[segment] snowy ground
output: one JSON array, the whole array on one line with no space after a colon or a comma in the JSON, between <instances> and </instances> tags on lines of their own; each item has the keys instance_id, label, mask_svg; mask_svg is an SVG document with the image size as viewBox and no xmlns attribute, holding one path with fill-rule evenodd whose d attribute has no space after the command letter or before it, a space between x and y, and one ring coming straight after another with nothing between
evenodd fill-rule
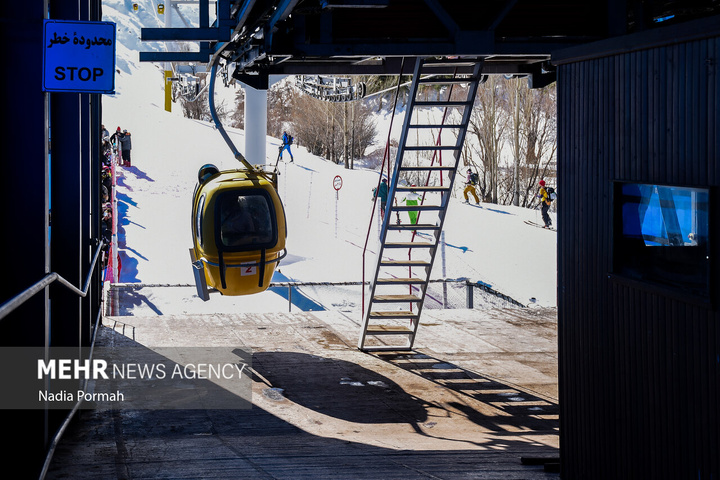
<instances>
[{"instance_id":1,"label":"snowy ground","mask_svg":"<svg viewBox=\"0 0 720 480\"><path fill-rule=\"evenodd\" d=\"M180 285L193 283L188 250L191 246L190 223L191 200L199 166L212 162L222 169L239 167L213 124L183 118L178 104L173 105L173 112L164 111L163 75L160 65L138 63L137 49L148 50L155 47L142 45L137 39L140 25L159 26L157 17L148 13L127 20L129 14L122 0L105 0L104 19L118 23L116 94L103 96L103 122L112 133L118 126L133 133L132 167L118 167L119 228L122 265L120 283L165 284ZM281 163L279 193L285 205L288 222L288 256L281 264L274 281L335 282L358 282L362 280L362 251L369 225L372 205L371 189L377 184L378 173L365 170L349 170L308 153L303 147L294 147L295 164ZM495 289L525 304L556 306L556 233L527 225L524 220L539 221L539 211L491 204L463 205L459 193L452 201L445 223L445 276L439 256L431 278L465 278L490 284ZM215 292L207 304L198 299L191 288L154 288L127 313L137 315L149 314L236 311L287 311L288 303L283 296L270 291L249 297L222 297ZM273 164L280 140L267 137L268 162ZM245 142L243 130L227 129L237 148L242 149ZM218 82L217 93L220 98L232 98L235 92ZM343 177L343 185L337 197L332 183L336 174ZM376 252L378 225L373 224L370 245ZM366 257L366 269L371 272L375 259L369 252ZM384 145L388 130L379 129L379 136ZM329 303L342 304L344 299L334 299ZM392 132L401 130L398 122ZM328 299L315 299L323 305ZM382 118L378 125L387 125Z\"/></svg>"}]
</instances>

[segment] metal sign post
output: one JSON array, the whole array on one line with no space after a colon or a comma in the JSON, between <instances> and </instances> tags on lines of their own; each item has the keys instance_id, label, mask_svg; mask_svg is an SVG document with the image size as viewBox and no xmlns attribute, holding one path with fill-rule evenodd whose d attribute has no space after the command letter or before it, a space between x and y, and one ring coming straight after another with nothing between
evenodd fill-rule
<instances>
[{"instance_id":1,"label":"metal sign post","mask_svg":"<svg viewBox=\"0 0 720 480\"><path fill-rule=\"evenodd\" d=\"M342 187L343 182L341 175L336 175L333 180L333 186L336 192L335 215L335 239L338 235L338 223L339 219L338 214L339 192Z\"/></svg>"},{"instance_id":2,"label":"metal sign post","mask_svg":"<svg viewBox=\"0 0 720 480\"><path fill-rule=\"evenodd\" d=\"M44 33L43 58L43 91L52 92L95 93L114 93L115 56L116 52L116 25L111 22L96 22L45 20L43 25Z\"/></svg>"}]
</instances>

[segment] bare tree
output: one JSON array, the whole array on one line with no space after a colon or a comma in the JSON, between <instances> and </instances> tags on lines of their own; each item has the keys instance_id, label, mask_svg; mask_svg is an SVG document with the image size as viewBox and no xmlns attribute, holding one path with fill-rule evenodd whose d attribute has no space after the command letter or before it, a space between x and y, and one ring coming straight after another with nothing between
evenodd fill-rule
<instances>
[{"instance_id":1,"label":"bare tree","mask_svg":"<svg viewBox=\"0 0 720 480\"><path fill-rule=\"evenodd\" d=\"M478 90L469 126L469 131L476 143L476 152L479 158L479 172L482 184L486 187L481 189L485 202L498 203L498 179L501 153L504 145L503 139L508 123L507 117L504 113L503 104L507 101L504 97L505 91L496 76L490 76L486 83L482 85Z\"/></svg>"},{"instance_id":2,"label":"bare tree","mask_svg":"<svg viewBox=\"0 0 720 480\"><path fill-rule=\"evenodd\" d=\"M285 101L284 105L291 104L287 114L288 119L284 124L295 132L295 135L310 152L316 155L324 157L336 163L344 162L347 168L353 168L353 159L363 157L368 146L372 144L376 133L375 123L372 119L372 107L369 102L335 103L319 100L294 90L292 100Z\"/></svg>"},{"instance_id":3,"label":"bare tree","mask_svg":"<svg viewBox=\"0 0 720 480\"><path fill-rule=\"evenodd\" d=\"M298 97L296 89L292 86L291 82L285 81L273 85L268 91L268 106L267 129L269 135L280 138L284 130L292 129L294 114L297 109L295 102ZM299 136L293 135L299 139L300 140Z\"/></svg>"},{"instance_id":4,"label":"bare tree","mask_svg":"<svg viewBox=\"0 0 720 480\"><path fill-rule=\"evenodd\" d=\"M535 192L539 180L544 178L555 177L556 131L556 110L555 83L542 89L530 89L526 87L519 91L523 99L520 110L521 132L520 140L521 148L520 155L524 155L524 163L519 171L519 182L521 186L520 201L521 206L529 207L537 203Z\"/></svg>"},{"instance_id":5,"label":"bare tree","mask_svg":"<svg viewBox=\"0 0 720 480\"><path fill-rule=\"evenodd\" d=\"M479 189L485 201L497 203L531 207L538 202L535 196L537 183L542 178L551 178L555 177L556 129L555 84L543 89L529 89L525 78L507 79L491 75L486 84L479 89L471 119L465 148L463 153L465 165L476 165L480 176ZM504 147L508 147L509 155L503 155Z\"/></svg>"},{"instance_id":6,"label":"bare tree","mask_svg":"<svg viewBox=\"0 0 720 480\"><path fill-rule=\"evenodd\" d=\"M327 153L326 144L326 130L328 113L327 110L327 103L312 98L306 95L299 94L295 100L295 108L292 115L292 128L302 143L308 150L311 154L322 156Z\"/></svg>"},{"instance_id":7,"label":"bare tree","mask_svg":"<svg viewBox=\"0 0 720 480\"><path fill-rule=\"evenodd\" d=\"M212 118L209 106L209 96L207 90L203 90L196 96L181 97L180 102L184 116L187 118L206 121L212 121ZM225 102L221 102L220 104L216 104L216 112L219 119L222 122L231 114Z\"/></svg>"},{"instance_id":8,"label":"bare tree","mask_svg":"<svg viewBox=\"0 0 720 480\"><path fill-rule=\"evenodd\" d=\"M235 110L231 117L231 126L235 128L244 129L245 125L244 119L244 115L245 97L243 89L238 89L235 96Z\"/></svg>"},{"instance_id":9,"label":"bare tree","mask_svg":"<svg viewBox=\"0 0 720 480\"><path fill-rule=\"evenodd\" d=\"M368 148L374 142L377 132L377 126L372 114L372 105L365 102L353 102L353 114L352 131L353 135L352 150L352 158L360 158L364 157Z\"/></svg>"}]
</instances>

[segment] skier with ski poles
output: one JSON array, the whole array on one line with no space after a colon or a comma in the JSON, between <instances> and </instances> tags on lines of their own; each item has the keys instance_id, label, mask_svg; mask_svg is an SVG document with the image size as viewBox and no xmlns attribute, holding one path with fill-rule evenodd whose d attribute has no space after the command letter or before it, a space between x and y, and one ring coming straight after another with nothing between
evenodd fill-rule
<instances>
[{"instance_id":1,"label":"skier with ski poles","mask_svg":"<svg viewBox=\"0 0 720 480\"><path fill-rule=\"evenodd\" d=\"M294 158L289 146L293 143L294 138L285 131L283 133L283 143L280 147L279 156L281 160L283 157L283 151L287 150L291 158L290 163L294 163Z\"/></svg>"}]
</instances>

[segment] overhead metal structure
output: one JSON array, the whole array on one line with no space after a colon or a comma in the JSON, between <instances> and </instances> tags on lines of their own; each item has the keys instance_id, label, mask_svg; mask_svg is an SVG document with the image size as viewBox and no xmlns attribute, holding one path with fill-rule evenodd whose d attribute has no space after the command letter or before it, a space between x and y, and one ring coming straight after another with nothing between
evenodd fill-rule
<instances>
[{"instance_id":1,"label":"overhead metal structure","mask_svg":"<svg viewBox=\"0 0 720 480\"><path fill-rule=\"evenodd\" d=\"M483 74L527 75L532 87L541 87L555 80L554 70L549 63L551 51L717 13L718 2L710 0L670 1L604 0L539 2L530 0L511 0L488 2L462 2L447 0L241 0L196 0L200 10L198 28L144 28L140 39L146 41L199 41L199 49L194 52L144 52L139 55L142 61L198 62L211 63L216 58L231 66L233 77L257 88L267 88L267 75L322 74L369 75L398 75L402 57L455 56L471 56L483 61Z\"/></svg>"},{"instance_id":2,"label":"overhead metal structure","mask_svg":"<svg viewBox=\"0 0 720 480\"><path fill-rule=\"evenodd\" d=\"M318 99L329 102L348 102L358 100L364 97L366 92L366 86L362 81L353 85L352 78L348 78L333 76L311 75L296 75L295 86L306 94Z\"/></svg>"}]
</instances>

